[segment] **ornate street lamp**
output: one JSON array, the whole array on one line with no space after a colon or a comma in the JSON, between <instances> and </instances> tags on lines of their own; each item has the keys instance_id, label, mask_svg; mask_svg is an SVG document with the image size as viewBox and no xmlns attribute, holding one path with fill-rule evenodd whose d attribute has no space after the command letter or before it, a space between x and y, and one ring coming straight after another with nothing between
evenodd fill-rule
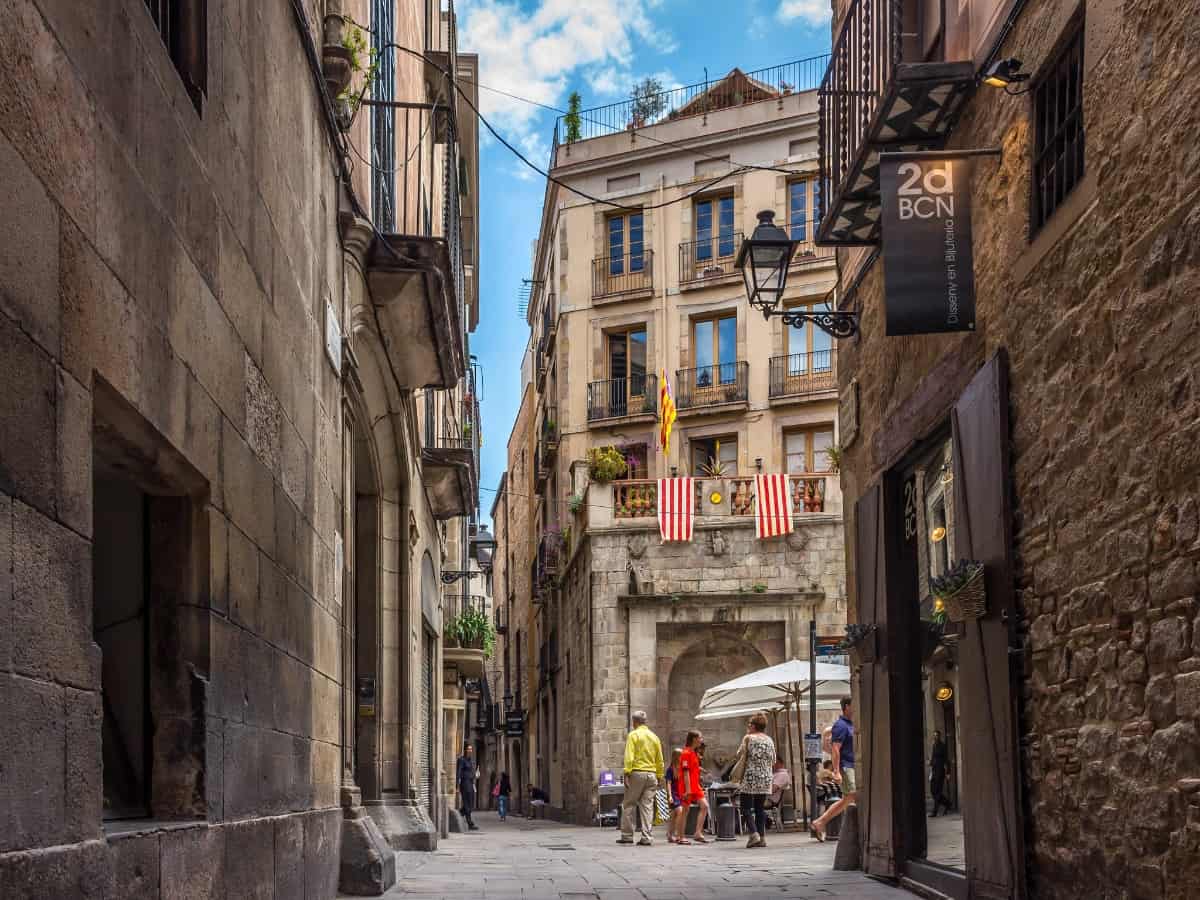
<instances>
[{"instance_id":1,"label":"ornate street lamp","mask_svg":"<svg viewBox=\"0 0 1200 900\"><path fill-rule=\"evenodd\" d=\"M779 317L788 325L797 326L809 321L836 338L850 337L858 331L857 313L835 310L780 309L793 256L798 242L791 239L785 230L774 224L774 211L765 210L758 213L758 224L750 238L742 243L734 266L742 272L749 304L763 313L764 318Z\"/></svg>"}]
</instances>

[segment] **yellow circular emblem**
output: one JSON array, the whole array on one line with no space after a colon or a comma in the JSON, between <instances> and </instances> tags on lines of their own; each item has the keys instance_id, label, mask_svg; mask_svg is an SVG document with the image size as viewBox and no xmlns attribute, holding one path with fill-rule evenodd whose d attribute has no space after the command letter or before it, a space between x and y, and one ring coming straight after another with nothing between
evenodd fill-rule
<instances>
[{"instance_id":1,"label":"yellow circular emblem","mask_svg":"<svg viewBox=\"0 0 1200 900\"><path fill-rule=\"evenodd\" d=\"M713 491L710 495L710 502L715 505L721 503L723 498L722 494L718 491Z\"/></svg>"}]
</instances>

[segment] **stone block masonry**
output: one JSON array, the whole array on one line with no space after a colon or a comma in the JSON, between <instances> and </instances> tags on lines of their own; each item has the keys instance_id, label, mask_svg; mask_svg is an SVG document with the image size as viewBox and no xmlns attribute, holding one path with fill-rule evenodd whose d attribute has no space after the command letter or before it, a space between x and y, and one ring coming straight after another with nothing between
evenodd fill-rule
<instances>
[{"instance_id":1,"label":"stone block masonry","mask_svg":"<svg viewBox=\"0 0 1200 900\"><path fill-rule=\"evenodd\" d=\"M317 114L320 107L288 3L208 4L208 89L198 113L142 0L89 4L53 0L10 0L0 16L0 372L0 710L0 896L6 898L333 898L337 887L341 774L339 624L331 560L342 512L341 404L337 379L317 351L325 299L342 294L337 188ZM144 677L146 695L124 703L116 694ZM154 711L149 735L134 711L143 700ZM116 615L112 596L135 598L129 617ZM112 483L139 499L116 503ZM134 531L114 530L128 512Z\"/></svg>"}]
</instances>

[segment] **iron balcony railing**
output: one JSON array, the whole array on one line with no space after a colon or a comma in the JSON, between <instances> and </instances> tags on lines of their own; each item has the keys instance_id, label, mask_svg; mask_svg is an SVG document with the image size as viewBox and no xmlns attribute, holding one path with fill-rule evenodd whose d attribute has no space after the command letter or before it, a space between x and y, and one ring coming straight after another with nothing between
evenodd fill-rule
<instances>
[{"instance_id":1,"label":"iron balcony railing","mask_svg":"<svg viewBox=\"0 0 1200 900\"><path fill-rule=\"evenodd\" d=\"M816 223L809 223L807 232L808 240L803 240L795 236L797 232L789 227L789 233L792 234L793 240L799 240L792 257L790 265L793 268L800 268L830 264L836 259L836 247L815 244L813 238L815 233Z\"/></svg>"},{"instance_id":2,"label":"iron balcony railing","mask_svg":"<svg viewBox=\"0 0 1200 900\"><path fill-rule=\"evenodd\" d=\"M680 263L679 278L681 284L700 282L706 279L736 273L733 264L743 240L743 235L740 231L716 236L707 239L680 243L679 248Z\"/></svg>"},{"instance_id":3,"label":"iron balcony railing","mask_svg":"<svg viewBox=\"0 0 1200 900\"><path fill-rule=\"evenodd\" d=\"M644 414L655 414L658 408L657 401L658 384L656 375L647 374L588 383L588 421Z\"/></svg>"},{"instance_id":4,"label":"iron balcony railing","mask_svg":"<svg viewBox=\"0 0 1200 900\"><path fill-rule=\"evenodd\" d=\"M443 602L446 618L450 619L455 618L469 612L481 612L486 611L486 597L482 595L475 595L463 593L444 594Z\"/></svg>"},{"instance_id":5,"label":"iron balcony railing","mask_svg":"<svg viewBox=\"0 0 1200 900\"><path fill-rule=\"evenodd\" d=\"M839 189L863 148L877 110L901 57L902 15L902 0L853 0L835 41L819 91L818 134L820 169L824 180L819 195L819 219L824 218L833 193Z\"/></svg>"},{"instance_id":6,"label":"iron balcony railing","mask_svg":"<svg viewBox=\"0 0 1200 900\"><path fill-rule=\"evenodd\" d=\"M556 119L554 145L570 143L692 116L702 115L767 99L772 99L816 88L829 61L829 55L820 55L746 73L741 78L724 76L603 106L580 111L577 116L565 115Z\"/></svg>"},{"instance_id":7,"label":"iron balcony railing","mask_svg":"<svg viewBox=\"0 0 1200 900\"><path fill-rule=\"evenodd\" d=\"M557 322L556 296L555 292L548 292L542 308L542 323L541 338L539 343L542 348L548 349L555 335Z\"/></svg>"},{"instance_id":8,"label":"iron balcony railing","mask_svg":"<svg viewBox=\"0 0 1200 900\"><path fill-rule=\"evenodd\" d=\"M557 412L557 407L553 405L548 405L543 408L539 429L539 442L551 453L558 450L560 435Z\"/></svg>"},{"instance_id":9,"label":"iron balcony railing","mask_svg":"<svg viewBox=\"0 0 1200 900\"><path fill-rule=\"evenodd\" d=\"M831 349L773 357L769 360L769 397L774 398L800 395L837 389L836 364L836 348Z\"/></svg>"},{"instance_id":10,"label":"iron balcony railing","mask_svg":"<svg viewBox=\"0 0 1200 900\"><path fill-rule=\"evenodd\" d=\"M677 405L681 409L693 408L735 402L745 402L748 398L748 362L740 361L695 368L676 370Z\"/></svg>"},{"instance_id":11,"label":"iron balcony railing","mask_svg":"<svg viewBox=\"0 0 1200 900\"><path fill-rule=\"evenodd\" d=\"M465 275L462 232L460 165L455 117L449 108L425 103L388 101L386 106L371 107L375 116L384 116L394 136L395 164L376 186L374 218L383 230L402 236L443 238L446 242L456 303L461 321L465 322Z\"/></svg>"},{"instance_id":12,"label":"iron balcony railing","mask_svg":"<svg viewBox=\"0 0 1200 900\"><path fill-rule=\"evenodd\" d=\"M552 581L559 573L562 565L564 545L562 535L558 530L551 530L544 532L538 543L537 560L537 579L540 586Z\"/></svg>"},{"instance_id":13,"label":"iron balcony railing","mask_svg":"<svg viewBox=\"0 0 1200 900\"><path fill-rule=\"evenodd\" d=\"M616 256L597 257L593 261L593 298L619 296L651 289L653 285L653 252L648 248L639 253Z\"/></svg>"}]
</instances>

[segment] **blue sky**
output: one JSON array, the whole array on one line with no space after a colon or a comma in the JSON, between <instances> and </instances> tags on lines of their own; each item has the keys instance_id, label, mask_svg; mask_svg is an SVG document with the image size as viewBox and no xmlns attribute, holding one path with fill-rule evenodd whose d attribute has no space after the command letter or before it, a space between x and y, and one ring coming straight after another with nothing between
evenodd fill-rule
<instances>
[{"instance_id":1,"label":"blue sky","mask_svg":"<svg viewBox=\"0 0 1200 900\"><path fill-rule=\"evenodd\" d=\"M829 52L829 0L748 0L744 3L670 0L549 0L518 2L499 0L457 0L460 50L480 54L481 109L498 131L543 167L548 157L555 114L485 89L492 87L563 109L572 90L580 91L584 109L626 99L633 83L648 75L656 76L667 88L703 81L705 66L711 79L733 68L756 69ZM520 280L529 276L531 245L537 236L545 182L481 129L482 151L480 168L481 250L479 257L481 320L471 347L483 368L481 508L485 521L506 463L506 446L520 400L520 363L529 330L518 312Z\"/></svg>"}]
</instances>

